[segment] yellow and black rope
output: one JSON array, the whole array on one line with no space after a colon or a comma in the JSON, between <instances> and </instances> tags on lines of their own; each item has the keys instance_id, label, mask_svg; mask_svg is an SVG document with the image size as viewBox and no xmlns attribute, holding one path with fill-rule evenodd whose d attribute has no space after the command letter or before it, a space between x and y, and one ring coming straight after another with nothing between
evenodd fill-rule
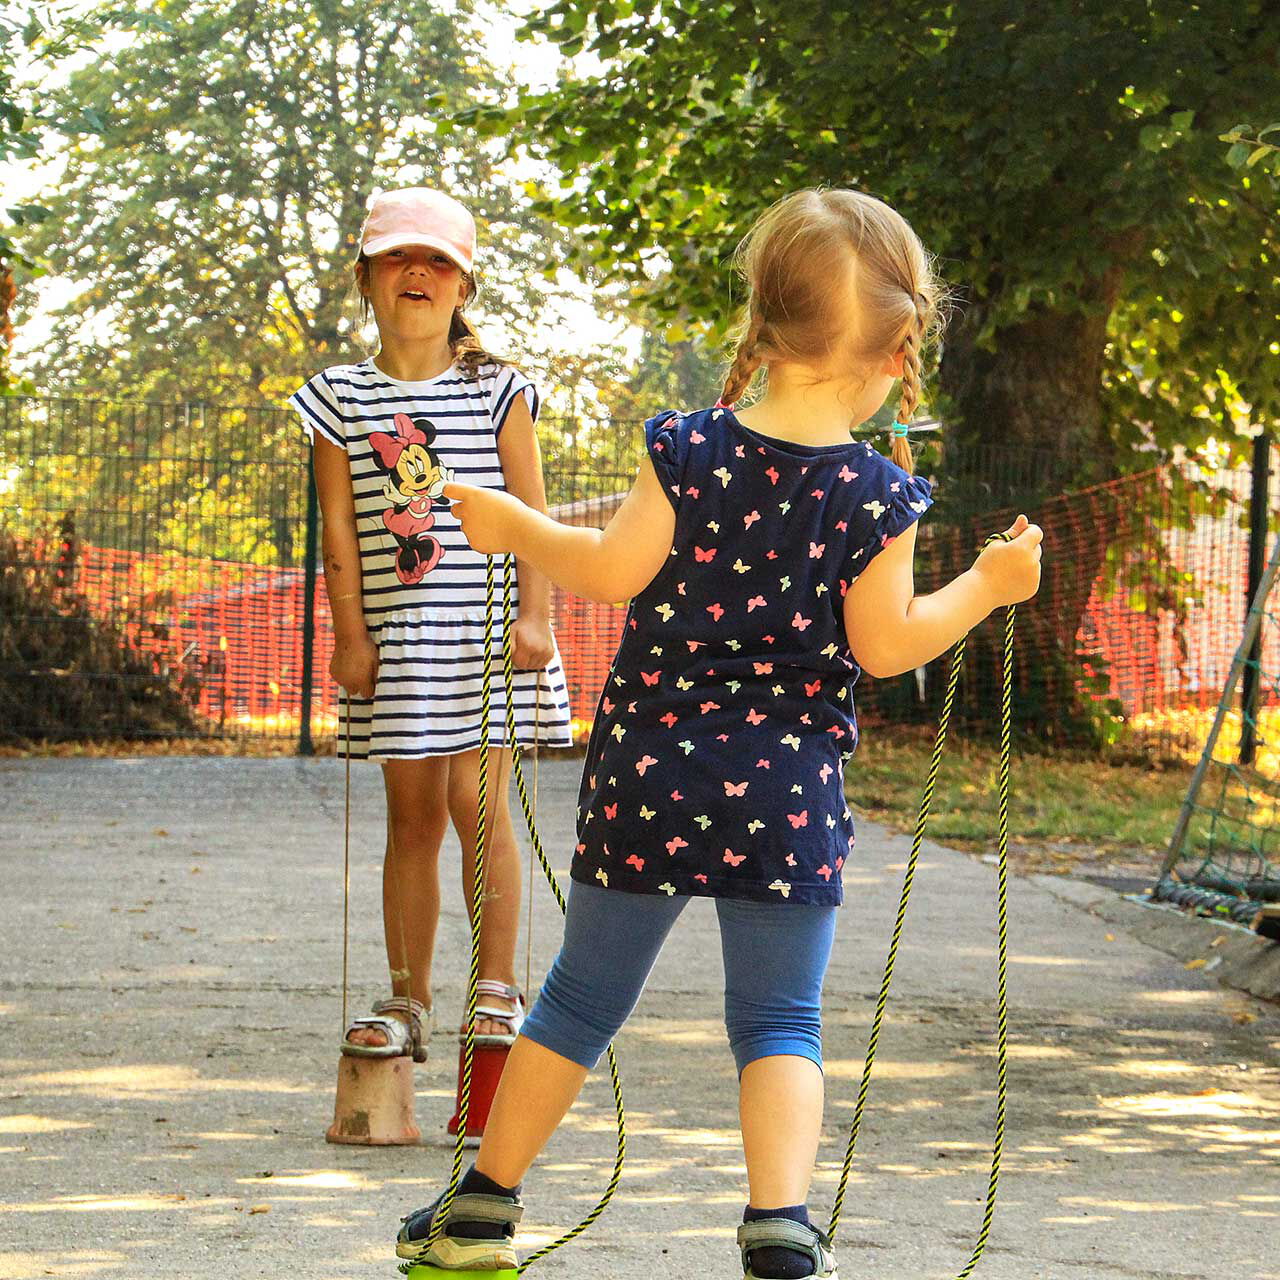
<instances>
[{"instance_id":1,"label":"yellow and black rope","mask_svg":"<svg viewBox=\"0 0 1280 1280\"><path fill-rule=\"evenodd\" d=\"M955 1280L967 1280L985 1249L993 1219L1005 1128L1007 1081L1007 890L1008 813L1014 606L1006 607L1000 744L998 836L998 977L997 1110L992 1162L983 1221L974 1252ZM967 639L963 636L954 648L940 722L906 870L901 897L872 1026L862 1080L827 1234L834 1241L843 1205L869 1089L873 1066L925 826L927 821ZM486 630L482 719L484 738L479 777L479 810L474 897L471 915L472 953L468 984L468 1010L457 1139L449 1185L435 1216L429 1242L442 1234L461 1174L469 1099L477 990L487 796L487 734L489 722L494 591L494 558L487 558ZM521 804L535 853L563 913L566 909L565 899L540 843L520 763L521 747L516 738L511 653L511 563L507 566L504 600L503 659L507 693L507 727L512 746L514 771ZM611 1044L607 1051L618 1126L618 1140L613 1174L601 1199L581 1222L519 1265L519 1273L582 1233L598 1219L613 1197L620 1180L626 1149L625 1113L615 1053ZM1013 540L1006 532L989 536L983 544Z\"/></svg>"},{"instance_id":2,"label":"yellow and black rope","mask_svg":"<svg viewBox=\"0 0 1280 1280\"><path fill-rule=\"evenodd\" d=\"M985 1212L977 1244L971 1258L955 1280L967 1280L984 1251L993 1219L1005 1127L1007 1075L1007 885L1008 811L1014 606L1006 606L1001 713L998 832L998 953L997 996L998 1007L997 1094L995 1137ZM955 646L936 739L904 879L901 897L873 1021L861 1084L827 1235L834 1240L843 1204L868 1093L875 1055L924 830L926 825L966 643L967 636L960 639ZM985 539L984 547L994 541L1012 541L1010 534L996 533Z\"/></svg>"},{"instance_id":3,"label":"yellow and black rope","mask_svg":"<svg viewBox=\"0 0 1280 1280\"><path fill-rule=\"evenodd\" d=\"M494 556L486 559L486 615L482 707L482 750L480 758L477 845L471 925L472 951L468 982L467 1028L465 1037L458 1115L458 1130L449 1185L435 1213L428 1243L442 1235L461 1175L470 1098L479 961L479 945L486 843L488 730L491 701L491 663L495 594ZM516 732L511 632L511 598L514 558L510 556L505 562L504 583L502 651L506 698L506 730L512 746L513 769L520 801L534 851L562 913L566 911L567 903L540 841L521 762L522 748ZM621 1177L626 1148L626 1120L617 1061L612 1043L606 1050L617 1118L618 1139L613 1173L602 1197L581 1222L519 1264L519 1272L580 1235L598 1219L613 1198Z\"/></svg>"}]
</instances>

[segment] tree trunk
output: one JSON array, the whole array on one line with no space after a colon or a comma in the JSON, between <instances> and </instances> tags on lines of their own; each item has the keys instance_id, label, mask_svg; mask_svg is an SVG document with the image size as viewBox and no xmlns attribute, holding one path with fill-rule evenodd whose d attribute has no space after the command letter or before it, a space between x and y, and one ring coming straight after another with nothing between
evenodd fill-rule
<instances>
[{"instance_id":1,"label":"tree trunk","mask_svg":"<svg viewBox=\"0 0 1280 1280\"><path fill-rule=\"evenodd\" d=\"M15 336L10 316L11 309L16 298L16 287L12 274L11 264L0 261L0 388L8 386L10 381L8 353Z\"/></svg>"},{"instance_id":2,"label":"tree trunk","mask_svg":"<svg viewBox=\"0 0 1280 1280\"><path fill-rule=\"evenodd\" d=\"M945 438L957 452L1003 446L1013 451L1038 450L1057 463L1049 468L1062 483L1091 483L1114 474L1111 447L1104 428L1101 402L1101 376L1107 316L1099 309L1096 314L1064 313L1033 304L1021 323L998 330L995 351L979 348L974 341L986 318L987 306L978 301L953 322L946 335L938 381L951 409Z\"/></svg>"},{"instance_id":3,"label":"tree trunk","mask_svg":"<svg viewBox=\"0 0 1280 1280\"><path fill-rule=\"evenodd\" d=\"M1041 590L1020 612L1028 614L1025 645L1035 633L1036 662L1044 664L1045 685L1032 700L1042 734L1055 725L1074 738L1091 723L1090 700L1077 682L1076 638L1093 585L1104 566L1107 548L1124 523L1105 490L1076 519L1066 518L1070 500L1060 496L1118 475L1101 404L1101 378L1107 320L1116 281L1093 280L1087 311L1061 312L1037 304L1028 308L1020 322L997 331L994 351L978 347L975 340L990 306L977 300L953 321L946 335L939 380L948 407L939 497L944 519L972 532L977 541L1007 526L1020 511L1044 529ZM981 721L993 725L999 715L998 675L1003 639L1003 612L997 611L1000 624L981 627L972 636L970 656Z\"/></svg>"}]
</instances>

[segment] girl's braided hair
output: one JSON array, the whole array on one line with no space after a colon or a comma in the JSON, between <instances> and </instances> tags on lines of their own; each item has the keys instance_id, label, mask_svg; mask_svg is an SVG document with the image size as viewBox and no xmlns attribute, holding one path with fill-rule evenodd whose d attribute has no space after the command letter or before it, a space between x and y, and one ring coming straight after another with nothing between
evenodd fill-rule
<instances>
[{"instance_id":1,"label":"girl's braided hair","mask_svg":"<svg viewBox=\"0 0 1280 1280\"><path fill-rule=\"evenodd\" d=\"M448 339L454 359L466 378L474 380L483 366L490 363L504 366L513 365L513 360L490 353L464 313L464 307L476 297L478 290L475 274L462 271L462 276L467 288L463 303L453 310ZM358 298L359 324L361 328L368 323L372 310L372 304L360 286L368 284L370 258L362 250L353 265L354 289L353 299Z\"/></svg>"},{"instance_id":2,"label":"girl's braided hair","mask_svg":"<svg viewBox=\"0 0 1280 1280\"><path fill-rule=\"evenodd\" d=\"M853 189L807 188L780 199L759 217L735 250L734 265L748 287L748 300L732 336L737 345L722 389L721 402L731 406L746 393L762 363L781 360L869 371L900 350L904 353L898 424L909 423L921 399L921 351L944 325L945 288L934 272L933 261L906 220L886 203ZM915 460L905 435L894 435L892 461L912 474ZM857 310L851 341L844 338L851 297Z\"/></svg>"}]
</instances>

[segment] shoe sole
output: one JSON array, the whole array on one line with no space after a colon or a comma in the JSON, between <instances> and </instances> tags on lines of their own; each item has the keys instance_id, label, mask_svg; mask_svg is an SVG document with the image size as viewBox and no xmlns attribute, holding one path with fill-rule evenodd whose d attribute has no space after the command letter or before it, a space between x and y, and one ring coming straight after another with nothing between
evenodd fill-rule
<instances>
[{"instance_id":1,"label":"shoe sole","mask_svg":"<svg viewBox=\"0 0 1280 1280\"><path fill-rule=\"evenodd\" d=\"M456 1277L459 1273L455 1270L446 1271L426 1264L417 1264L410 1267L404 1274L411 1280L449 1280L449 1277ZM473 1271L466 1273L478 1280L515 1280L519 1280L519 1272L515 1269L504 1269L495 1271Z\"/></svg>"},{"instance_id":2,"label":"shoe sole","mask_svg":"<svg viewBox=\"0 0 1280 1280\"><path fill-rule=\"evenodd\" d=\"M412 1055L407 1051L395 1050L389 1051L387 1046L367 1046L353 1045L343 1041L341 1048L341 1052L343 1056L370 1058L384 1058L407 1057Z\"/></svg>"},{"instance_id":3,"label":"shoe sole","mask_svg":"<svg viewBox=\"0 0 1280 1280\"><path fill-rule=\"evenodd\" d=\"M804 1280L838 1280L838 1274L836 1268L829 1272L820 1274L812 1273L808 1276L804 1277ZM748 1270L744 1274L743 1280L759 1280L753 1271Z\"/></svg>"},{"instance_id":4,"label":"shoe sole","mask_svg":"<svg viewBox=\"0 0 1280 1280\"><path fill-rule=\"evenodd\" d=\"M513 1244L498 1246L492 1241L465 1241L442 1235L425 1251L421 1242L397 1242L396 1251L398 1257L410 1260L421 1266L455 1272L460 1271L514 1272L519 1264Z\"/></svg>"}]
</instances>

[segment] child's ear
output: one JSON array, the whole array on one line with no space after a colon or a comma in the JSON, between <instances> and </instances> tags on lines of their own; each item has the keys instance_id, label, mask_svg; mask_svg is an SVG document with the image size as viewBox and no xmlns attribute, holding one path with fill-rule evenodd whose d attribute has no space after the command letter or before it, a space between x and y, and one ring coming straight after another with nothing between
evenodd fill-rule
<instances>
[{"instance_id":1,"label":"child's ear","mask_svg":"<svg viewBox=\"0 0 1280 1280\"><path fill-rule=\"evenodd\" d=\"M886 363L883 370L886 374L890 374L895 378L900 379L903 375L903 369L905 358L905 347L899 349Z\"/></svg>"}]
</instances>

